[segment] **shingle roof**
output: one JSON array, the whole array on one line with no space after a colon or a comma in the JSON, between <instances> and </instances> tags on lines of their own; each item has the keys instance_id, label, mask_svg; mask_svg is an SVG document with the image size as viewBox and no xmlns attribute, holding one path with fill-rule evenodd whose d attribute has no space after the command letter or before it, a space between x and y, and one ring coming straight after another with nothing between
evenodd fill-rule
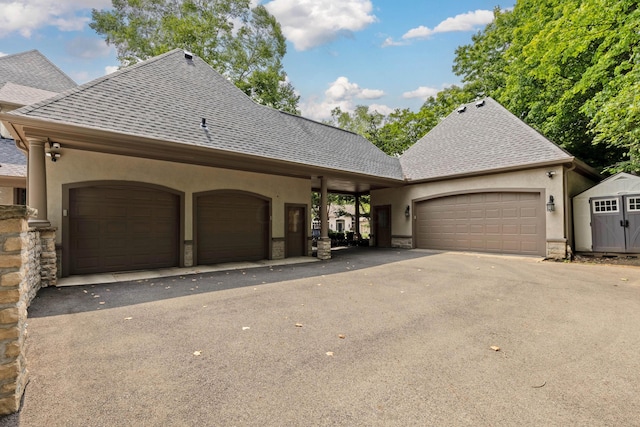
<instances>
[{"instance_id":1,"label":"shingle roof","mask_svg":"<svg viewBox=\"0 0 640 427\"><path fill-rule=\"evenodd\" d=\"M518 167L556 161L561 162L571 161L573 157L530 127L491 98L486 98L482 106L476 107L476 103L466 104L463 112L454 111L427 134L403 154L400 159L407 180L422 180Z\"/></svg>"},{"instance_id":2,"label":"shingle roof","mask_svg":"<svg viewBox=\"0 0 640 427\"><path fill-rule=\"evenodd\" d=\"M16 84L8 82L0 87L0 102L3 102L22 106L42 101L56 95L58 93Z\"/></svg>"},{"instance_id":3,"label":"shingle roof","mask_svg":"<svg viewBox=\"0 0 640 427\"><path fill-rule=\"evenodd\" d=\"M16 146L14 140L10 139L5 139L0 137L0 176L25 177L27 173L27 158Z\"/></svg>"},{"instance_id":4,"label":"shingle roof","mask_svg":"<svg viewBox=\"0 0 640 427\"><path fill-rule=\"evenodd\" d=\"M183 50L175 50L90 82L51 99L8 113L126 134L207 147L261 157L380 177L402 179L402 173L398 159L387 155L361 136L257 104L201 59L186 60ZM206 118L209 131L205 132L200 126L201 118Z\"/></svg>"},{"instance_id":5,"label":"shingle roof","mask_svg":"<svg viewBox=\"0 0 640 427\"><path fill-rule=\"evenodd\" d=\"M26 52L4 56L0 57L0 87L9 82L20 85L52 92L59 93L77 86L75 82L37 50L32 50Z\"/></svg>"}]
</instances>

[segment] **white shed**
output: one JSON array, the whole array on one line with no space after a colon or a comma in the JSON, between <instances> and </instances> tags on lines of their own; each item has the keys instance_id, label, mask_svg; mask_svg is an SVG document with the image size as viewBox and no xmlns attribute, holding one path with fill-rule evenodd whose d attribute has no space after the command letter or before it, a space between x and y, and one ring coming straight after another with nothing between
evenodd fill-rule
<instances>
[{"instance_id":1,"label":"white shed","mask_svg":"<svg viewBox=\"0 0 640 427\"><path fill-rule=\"evenodd\" d=\"M604 180L597 185L579 194L573 198L575 248L576 252L604 252L627 253L640 253L640 177L626 173L619 173Z\"/></svg>"}]
</instances>

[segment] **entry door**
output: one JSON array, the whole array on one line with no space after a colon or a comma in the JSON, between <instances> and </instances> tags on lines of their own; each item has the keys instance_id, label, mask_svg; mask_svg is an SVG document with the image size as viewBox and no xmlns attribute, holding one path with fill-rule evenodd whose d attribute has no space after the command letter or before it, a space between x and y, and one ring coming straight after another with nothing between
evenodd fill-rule
<instances>
[{"instance_id":1,"label":"entry door","mask_svg":"<svg viewBox=\"0 0 640 427\"><path fill-rule=\"evenodd\" d=\"M285 255L287 258L291 257L306 256L306 243L307 237L306 228L306 208L302 206L287 206L286 211L286 222L287 226L285 236Z\"/></svg>"},{"instance_id":2,"label":"entry door","mask_svg":"<svg viewBox=\"0 0 640 427\"><path fill-rule=\"evenodd\" d=\"M375 229L374 233L377 247L382 247L386 248L391 247L391 210L389 204L384 206L378 206L374 207L374 213Z\"/></svg>"},{"instance_id":3,"label":"entry door","mask_svg":"<svg viewBox=\"0 0 640 427\"><path fill-rule=\"evenodd\" d=\"M622 196L599 197L590 199L591 211L592 245L593 250L597 252L640 252L640 195L626 195Z\"/></svg>"}]
</instances>

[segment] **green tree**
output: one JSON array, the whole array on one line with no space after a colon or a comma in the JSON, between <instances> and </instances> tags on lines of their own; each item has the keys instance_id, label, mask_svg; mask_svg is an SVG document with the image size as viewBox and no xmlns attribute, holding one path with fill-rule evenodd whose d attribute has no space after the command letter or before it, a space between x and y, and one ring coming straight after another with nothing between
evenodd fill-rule
<instances>
[{"instance_id":1,"label":"green tree","mask_svg":"<svg viewBox=\"0 0 640 427\"><path fill-rule=\"evenodd\" d=\"M257 102L299 115L297 107L299 97L287 79L282 64L282 59L286 53L286 42L278 22L261 4L251 9L249 0L113 0L111 10L93 10L90 27L105 38L107 43L116 47L118 58L122 65L127 66L179 47L187 49L207 62L215 69L232 80L236 85Z\"/></svg>"}]
</instances>

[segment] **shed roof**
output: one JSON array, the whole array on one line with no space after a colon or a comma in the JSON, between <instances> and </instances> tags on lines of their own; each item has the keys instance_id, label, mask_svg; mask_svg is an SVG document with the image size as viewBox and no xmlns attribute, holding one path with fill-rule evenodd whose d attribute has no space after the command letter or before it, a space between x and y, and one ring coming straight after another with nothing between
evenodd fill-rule
<instances>
[{"instance_id":1,"label":"shed roof","mask_svg":"<svg viewBox=\"0 0 640 427\"><path fill-rule=\"evenodd\" d=\"M640 177L638 176L623 172L620 172L605 179L596 185L575 196L574 199L588 199L592 197L605 196L610 196L626 194L640 194Z\"/></svg>"},{"instance_id":2,"label":"shed roof","mask_svg":"<svg viewBox=\"0 0 640 427\"><path fill-rule=\"evenodd\" d=\"M487 98L482 101L466 104L454 111L402 155L400 159L406 178L413 181L426 180L530 166L538 164L558 162L570 162L575 158L547 139L507 110L493 99Z\"/></svg>"},{"instance_id":3,"label":"shed roof","mask_svg":"<svg viewBox=\"0 0 640 427\"><path fill-rule=\"evenodd\" d=\"M227 151L262 158L282 160L295 163L379 177L402 180L402 172L398 159L387 155L364 138L356 134L257 104L199 57L188 59L183 51L177 49L100 78L42 102L13 111L9 115L35 118L48 122L67 124L123 134ZM206 118L207 130L201 129L201 118Z\"/></svg>"},{"instance_id":4,"label":"shed roof","mask_svg":"<svg viewBox=\"0 0 640 427\"><path fill-rule=\"evenodd\" d=\"M59 93L72 88L78 85L69 77L37 50L29 51L0 57L0 88L8 82L41 90Z\"/></svg>"}]
</instances>

